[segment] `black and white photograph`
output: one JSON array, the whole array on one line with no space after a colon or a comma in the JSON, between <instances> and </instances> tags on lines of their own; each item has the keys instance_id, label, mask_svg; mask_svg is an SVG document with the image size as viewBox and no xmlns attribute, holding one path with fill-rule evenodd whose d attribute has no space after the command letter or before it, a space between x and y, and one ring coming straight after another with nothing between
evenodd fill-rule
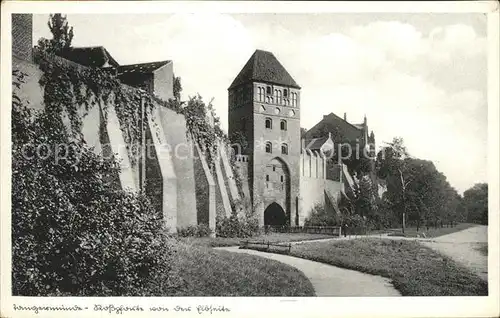
<instances>
[{"instance_id":1,"label":"black and white photograph","mask_svg":"<svg viewBox=\"0 0 500 318\"><path fill-rule=\"evenodd\" d=\"M89 1L28 5L13 1L19 8L2 3L2 295L2 317L126 315L204 315L241 316L229 300L249 296L255 307L264 306L300 306L314 316L353 316L365 300L386 308L402 299L435 300L440 296L452 296L453 305L472 298L478 303L452 315L497 316L498 309L498 253L498 81L498 48L498 1L484 1L469 10L458 10L457 2L448 2L455 9L432 12L378 10L371 12L348 10L312 10L306 2L206 2L199 5L158 0L158 10L142 1L117 2L116 13ZM396 316L409 317L428 307L415 305L415 311L400 308ZM325 302L325 308L305 307L308 299ZM432 313L434 317L446 316L444 307ZM349 299L349 308L331 309L342 305L342 299ZM247 316L266 308L245 309ZM187 296L201 301L187 304Z\"/></svg>"}]
</instances>

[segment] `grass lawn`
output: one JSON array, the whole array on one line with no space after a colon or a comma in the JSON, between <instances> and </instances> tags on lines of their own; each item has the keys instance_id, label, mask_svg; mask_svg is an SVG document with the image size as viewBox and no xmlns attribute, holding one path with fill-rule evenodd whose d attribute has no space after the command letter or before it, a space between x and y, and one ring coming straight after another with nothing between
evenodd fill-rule
<instances>
[{"instance_id":1,"label":"grass lawn","mask_svg":"<svg viewBox=\"0 0 500 318\"><path fill-rule=\"evenodd\" d=\"M340 267L390 278L395 286L404 296L460 296L471 295L480 296L488 294L487 283L474 274L452 260L414 241L401 241L363 238L362 239L306 243L292 247L291 255L325 263Z\"/></svg>"},{"instance_id":2,"label":"grass lawn","mask_svg":"<svg viewBox=\"0 0 500 318\"><path fill-rule=\"evenodd\" d=\"M428 231L425 227L421 227L417 233L416 227L405 228L405 234L402 233L401 229L391 229L392 233L389 234L389 236L398 236L413 237L421 236L423 232L427 238L431 238L453 233L469 228L476 225L472 223L459 223L454 227L450 227L436 228L430 227Z\"/></svg>"},{"instance_id":3,"label":"grass lawn","mask_svg":"<svg viewBox=\"0 0 500 318\"><path fill-rule=\"evenodd\" d=\"M178 282L176 287L163 288L161 280L153 283L152 289L160 291L158 296L315 296L313 286L303 273L293 267L280 262L255 256L216 250L209 248L190 245L180 243L175 257L177 267Z\"/></svg>"},{"instance_id":4,"label":"grass lawn","mask_svg":"<svg viewBox=\"0 0 500 318\"><path fill-rule=\"evenodd\" d=\"M212 238L208 237L196 238L190 237L182 238L178 238L179 241L189 245L195 246L214 247L235 246L239 245L241 240L262 240L272 242L288 242L319 239L328 238L332 238L333 236L325 234L292 233L271 233L266 235L261 235L250 238L224 238L220 237Z\"/></svg>"}]
</instances>

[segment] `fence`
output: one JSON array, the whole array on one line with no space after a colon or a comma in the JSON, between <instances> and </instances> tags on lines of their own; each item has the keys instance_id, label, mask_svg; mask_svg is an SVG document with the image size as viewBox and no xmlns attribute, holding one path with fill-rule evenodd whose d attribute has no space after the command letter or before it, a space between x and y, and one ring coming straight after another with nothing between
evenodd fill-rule
<instances>
[{"instance_id":1,"label":"fence","mask_svg":"<svg viewBox=\"0 0 500 318\"><path fill-rule=\"evenodd\" d=\"M341 236L341 228L338 226L270 226L268 225L263 228L264 233L299 233L322 234L327 234L335 236Z\"/></svg>"},{"instance_id":2,"label":"fence","mask_svg":"<svg viewBox=\"0 0 500 318\"><path fill-rule=\"evenodd\" d=\"M290 253L291 247L291 243L285 243L273 242L262 240L263 241L257 240L259 241L255 240L252 241L248 240L244 240L240 242L240 248L249 249L259 250L264 251L269 251L273 250L275 252Z\"/></svg>"},{"instance_id":3,"label":"fence","mask_svg":"<svg viewBox=\"0 0 500 318\"><path fill-rule=\"evenodd\" d=\"M334 236L351 235L364 235L368 234L369 228L367 227L345 227L341 228L340 226L265 226L262 230L265 234L272 233L298 233L321 234L325 234Z\"/></svg>"}]
</instances>

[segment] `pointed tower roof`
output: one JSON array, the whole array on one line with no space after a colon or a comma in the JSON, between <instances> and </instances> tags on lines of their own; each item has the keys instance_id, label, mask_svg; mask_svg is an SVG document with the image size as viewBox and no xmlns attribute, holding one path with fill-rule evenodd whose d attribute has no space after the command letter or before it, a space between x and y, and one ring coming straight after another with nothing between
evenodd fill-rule
<instances>
[{"instance_id":1,"label":"pointed tower roof","mask_svg":"<svg viewBox=\"0 0 500 318\"><path fill-rule=\"evenodd\" d=\"M262 50L256 50L232 83L229 88L230 89L245 83L253 81L257 81L293 87L300 89L300 87L291 76L274 55L273 53Z\"/></svg>"}]
</instances>

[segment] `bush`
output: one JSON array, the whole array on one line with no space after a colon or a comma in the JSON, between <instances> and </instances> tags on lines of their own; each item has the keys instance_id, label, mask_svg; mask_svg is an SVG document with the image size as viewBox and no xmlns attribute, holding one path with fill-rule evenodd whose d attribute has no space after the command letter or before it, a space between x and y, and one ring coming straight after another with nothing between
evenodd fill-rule
<instances>
[{"instance_id":1,"label":"bush","mask_svg":"<svg viewBox=\"0 0 500 318\"><path fill-rule=\"evenodd\" d=\"M177 229L177 235L181 237L205 237L209 236L212 232L212 230L205 224L200 224L198 225L192 225L182 228Z\"/></svg>"},{"instance_id":2,"label":"bush","mask_svg":"<svg viewBox=\"0 0 500 318\"><path fill-rule=\"evenodd\" d=\"M259 233L259 227L258 220L253 218L239 218L234 212L230 217L226 217L218 216L216 222L216 235L219 237L241 237L239 238L251 237Z\"/></svg>"},{"instance_id":3,"label":"bush","mask_svg":"<svg viewBox=\"0 0 500 318\"><path fill-rule=\"evenodd\" d=\"M344 215L343 218L343 224L347 224L347 234L366 234L366 232L371 228L369 227L370 223L366 217L362 217L362 216L357 214L353 214L351 215Z\"/></svg>"},{"instance_id":4,"label":"bush","mask_svg":"<svg viewBox=\"0 0 500 318\"><path fill-rule=\"evenodd\" d=\"M242 197L241 199L232 203L232 213L230 217L219 215L216 216L216 236L230 238L237 237L241 238L250 237L260 234L259 222L255 215L255 208L258 204L258 202L252 203L249 198Z\"/></svg>"},{"instance_id":5,"label":"bush","mask_svg":"<svg viewBox=\"0 0 500 318\"><path fill-rule=\"evenodd\" d=\"M56 296L60 295L87 296L147 295L147 282L158 279L168 280L175 248L166 234L161 215L154 210L146 197L118 190L113 182L119 171L118 165L112 160L105 160L77 141L68 141L64 134L65 130L59 118L43 112L32 114L30 110L17 103L12 112L13 128L12 181L12 289L13 295L34 296ZM45 144L52 150L45 156L36 155L37 145Z\"/></svg>"},{"instance_id":6,"label":"bush","mask_svg":"<svg viewBox=\"0 0 500 318\"><path fill-rule=\"evenodd\" d=\"M337 216L333 213L328 213L326 209L324 204L319 204L315 205L310 214L306 219L304 223L305 226L335 226L339 225L338 223Z\"/></svg>"}]
</instances>

